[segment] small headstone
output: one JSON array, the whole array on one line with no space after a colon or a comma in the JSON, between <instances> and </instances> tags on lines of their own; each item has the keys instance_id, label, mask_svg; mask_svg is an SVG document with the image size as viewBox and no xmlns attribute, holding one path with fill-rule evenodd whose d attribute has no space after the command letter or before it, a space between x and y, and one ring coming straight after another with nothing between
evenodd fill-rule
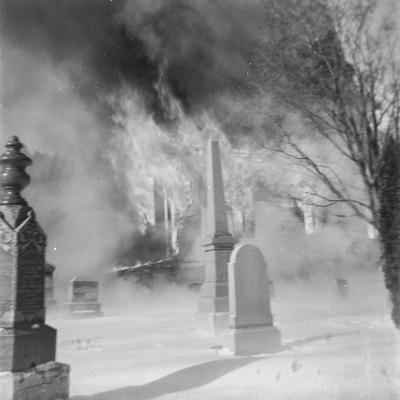
<instances>
[{"instance_id":1,"label":"small headstone","mask_svg":"<svg viewBox=\"0 0 400 400\"><path fill-rule=\"evenodd\" d=\"M54 265L47 263L46 262L44 271L45 279L45 303L46 309L52 308L56 305L56 301L54 287L54 279L53 275L56 268Z\"/></svg>"},{"instance_id":2,"label":"small headstone","mask_svg":"<svg viewBox=\"0 0 400 400\"><path fill-rule=\"evenodd\" d=\"M101 305L98 299L98 281L91 279L80 277L74 277L69 283L69 290L68 297L69 301L67 305L68 311L68 316L74 318L82 318L100 316L104 314L101 311Z\"/></svg>"},{"instance_id":3,"label":"small headstone","mask_svg":"<svg viewBox=\"0 0 400 400\"><path fill-rule=\"evenodd\" d=\"M271 313L267 271L267 267L261 252L256 246L249 244L243 244L236 247L231 255L228 268L229 286L230 332L228 338L228 345L235 355L249 355L277 351L281 345L281 337L280 332L277 328L273 326L273 317Z\"/></svg>"}]
</instances>

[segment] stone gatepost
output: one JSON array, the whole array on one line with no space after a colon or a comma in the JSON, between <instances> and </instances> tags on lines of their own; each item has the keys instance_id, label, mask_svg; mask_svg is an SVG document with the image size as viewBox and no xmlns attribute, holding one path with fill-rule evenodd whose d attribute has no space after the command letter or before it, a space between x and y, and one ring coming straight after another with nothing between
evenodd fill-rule
<instances>
[{"instance_id":1,"label":"stone gatepost","mask_svg":"<svg viewBox=\"0 0 400 400\"><path fill-rule=\"evenodd\" d=\"M1 191L0 196L0 400L44 400L67 399L69 388L69 366L55 361L56 351L56 330L45 324L45 258L46 236L36 220L34 211L20 195L21 190L28 185L30 178L24 169L33 162L19 150L23 147L17 137L12 137L6 145L6 151L0 158L1 171L0 180Z\"/></svg>"},{"instance_id":2,"label":"stone gatepost","mask_svg":"<svg viewBox=\"0 0 400 400\"><path fill-rule=\"evenodd\" d=\"M279 330L273 326L273 318L270 307L269 284L267 273L267 267L262 253L256 246L249 244L237 245L231 255L229 265L230 321L230 332L227 336L227 345L235 355L250 355L277 351L281 345L281 336Z\"/></svg>"},{"instance_id":3,"label":"stone gatepost","mask_svg":"<svg viewBox=\"0 0 400 400\"><path fill-rule=\"evenodd\" d=\"M205 266L205 280L201 288L199 303L199 313L208 315L211 330L216 333L228 328L229 322L228 264L229 257L237 240L229 233L228 228L220 155L218 141L212 140L208 143L207 156L207 202L205 232L205 242L204 246L205 256L204 260Z\"/></svg>"}]
</instances>

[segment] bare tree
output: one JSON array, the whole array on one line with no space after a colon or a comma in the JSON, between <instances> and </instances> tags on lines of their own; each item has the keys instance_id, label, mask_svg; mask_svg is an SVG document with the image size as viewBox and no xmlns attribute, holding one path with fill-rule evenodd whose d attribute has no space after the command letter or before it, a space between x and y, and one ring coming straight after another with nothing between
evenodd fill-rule
<instances>
[{"instance_id":1,"label":"bare tree","mask_svg":"<svg viewBox=\"0 0 400 400\"><path fill-rule=\"evenodd\" d=\"M289 110L299 116L316 140L321 140L355 170L362 189L358 194L335 165L325 165L304 147L296 129L291 128L285 116L271 116L278 134L272 142L269 137L260 144L300 163L326 188L322 191L312 185L302 192L306 201L327 205L338 203L346 204L356 215L374 226L379 233L383 250L385 282L393 301L393 321L400 328L400 90L400 39L395 24L397 18L389 15L382 19L376 1L352 1L348 0L304 2L289 0L291 7L283 7L279 1L272 1L267 11L275 30L267 32L256 58L257 77L255 84L263 97L272 94L284 105L285 113Z\"/></svg>"}]
</instances>

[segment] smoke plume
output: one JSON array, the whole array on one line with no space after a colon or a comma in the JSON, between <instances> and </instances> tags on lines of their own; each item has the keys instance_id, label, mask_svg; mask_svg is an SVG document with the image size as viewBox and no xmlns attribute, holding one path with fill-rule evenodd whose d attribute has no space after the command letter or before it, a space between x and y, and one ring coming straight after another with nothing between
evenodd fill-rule
<instances>
[{"instance_id":1,"label":"smoke plume","mask_svg":"<svg viewBox=\"0 0 400 400\"><path fill-rule=\"evenodd\" d=\"M132 232L142 227L144 217L151 213L151 177L162 175L167 191L182 209L189 200L187 180L191 170L201 169L201 153L205 140L211 135L222 135L217 124L207 114L219 96L240 97L250 89L248 82L250 57L262 25L261 1L242 2L238 1L219 2L209 1L192 3L179 0L157 2L140 0L122 1L6 0L1 3L1 137L3 144L10 135L18 135L33 159L32 182L25 195L34 208L49 237L48 260L58 266L58 274L66 279L81 272L92 273L105 269L113 259L113 254ZM187 155L177 159L179 152Z\"/></svg>"},{"instance_id":2,"label":"smoke plume","mask_svg":"<svg viewBox=\"0 0 400 400\"><path fill-rule=\"evenodd\" d=\"M80 272L104 271L121 243L142 225L151 212L151 183L154 176L161 177L170 197L174 200L178 209L183 209L190 202L189 177L202 169L204 142L211 136L220 138L225 147L225 163L232 165L228 155L231 145L249 147L247 136L255 130L273 134L265 117L254 111L261 103L270 112L275 112L272 95L255 96L253 60L260 43L266 39L265 21L274 21L268 13L270 0L210 0L196 1L174 0L2 0L1 5L1 143L10 135L18 135L33 159L32 183L25 193L49 236L48 259L59 267L57 272L65 278ZM228 191L236 192L234 178L238 175L245 185L249 180L243 172L235 175L233 166L230 173L233 183L227 183ZM287 187L299 179L289 172ZM271 170L280 172L280 167L271 159ZM285 0L281 5L290 7L297 1ZM244 172L242 161L235 167ZM278 182L281 176L279 172L272 180ZM308 139L307 144L313 147L313 141Z\"/></svg>"}]
</instances>

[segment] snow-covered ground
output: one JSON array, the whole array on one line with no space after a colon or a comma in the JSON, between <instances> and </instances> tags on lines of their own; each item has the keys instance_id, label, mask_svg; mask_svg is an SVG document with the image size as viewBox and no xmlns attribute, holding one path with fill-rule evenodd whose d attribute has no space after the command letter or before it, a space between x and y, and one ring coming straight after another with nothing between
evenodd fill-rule
<instances>
[{"instance_id":1,"label":"snow-covered ground","mask_svg":"<svg viewBox=\"0 0 400 400\"><path fill-rule=\"evenodd\" d=\"M281 330L284 348L280 352L249 357L233 357L223 346L223 336L211 336L196 317L196 294L177 287L164 287L155 292L136 290L122 282L101 294L105 317L81 320L67 320L55 315L48 318L48 323L58 329L58 361L71 364L71 394L72 398L135 400L157 399L170 400L258 400L305 399L370 400L400 399L400 333L393 328L389 316L388 305L380 274L375 273L350 276L350 295L346 298L337 297L333 281L285 283L275 281L275 296L272 303L276 326Z\"/></svg>"}]
</instances>

